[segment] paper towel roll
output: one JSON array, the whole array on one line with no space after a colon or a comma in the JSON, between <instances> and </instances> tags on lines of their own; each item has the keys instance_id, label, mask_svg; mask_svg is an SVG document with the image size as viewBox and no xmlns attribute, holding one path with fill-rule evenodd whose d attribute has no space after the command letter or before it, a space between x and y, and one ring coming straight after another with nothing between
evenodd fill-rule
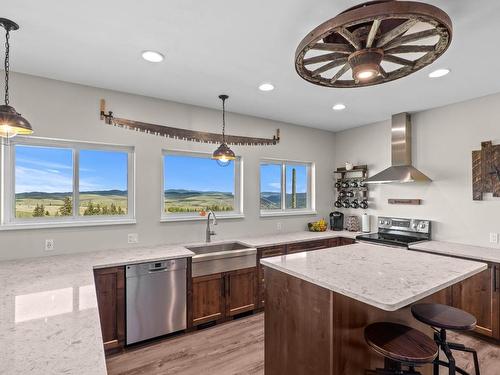
<instances>
[{"instance_id":1,"label":"paper towel roll","mask_svg":"<svg viewBox=\"0 0 500 375\"><path fill-rule=\"evenodd\" d=\"M362 231L366 233L370 232L370 216L367 214L365 212L362 216Z\"/></svg>"}]
</instances>

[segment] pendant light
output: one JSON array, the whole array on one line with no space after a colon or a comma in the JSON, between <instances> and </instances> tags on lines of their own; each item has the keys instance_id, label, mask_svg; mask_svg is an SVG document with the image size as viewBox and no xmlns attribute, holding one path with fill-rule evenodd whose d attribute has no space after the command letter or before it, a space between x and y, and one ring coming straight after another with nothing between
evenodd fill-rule
<instances>
[{"instance_id":1,"label":"pendant light","mask_svg":"<svg viewBox=\"0 0 500 375\"><path fill-rule=\"evenodd\" d=\"M28 135L33 133L30 123L15 110L15 108L9 105L9 66L10 44L9 46L10 31L19 29L19 26L14 22L4 18L0 18L0 25L6 30L5 55L4 65L5 75L5 104L0 106L0 138L10 138L18 135Z\"/></svg>"},{"instance_id":2,"label":"pendant light","mask_svg":"<svg viewBox=\"0 0 500 375\"><path fill-rule=\"evenodd\" d=\"M226 143L225 134L225 101L229 97L226 95L219 95L219 97L222 101L222 112L223 118L222 125L222 142L220 146L213 152L212 159L215 159L219 165L224 167L228 165L231 161L237 159L233 151L229 147Z\"/></svg>"}]
</instances>

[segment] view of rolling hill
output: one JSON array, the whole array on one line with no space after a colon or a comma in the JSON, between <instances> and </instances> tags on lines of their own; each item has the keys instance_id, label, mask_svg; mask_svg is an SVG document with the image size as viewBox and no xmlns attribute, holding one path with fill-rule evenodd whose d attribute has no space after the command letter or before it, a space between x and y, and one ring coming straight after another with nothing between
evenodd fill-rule
<instances>
[{"instance_id":1,"label":"view of rolling hill","mask_svg":"<svg viewBox=\"0 0 500 375\"><path fill-rule=\"evenodd\" d=\"M207 191L202 191L178 189L167 189L165 192L165 212L196 212L209 209L215 211L234 211L234 194L229 192Z\"/></svg>"},{"instance_id":2,"label":"view of rolling hill","mask_svg":"<svg viewBox=\"0 0 500 375\"><path fill-rule=\"evenodd\" d=\"M281 194L278 192L261 192L260 197L260 205L261 209L279 209L280 207ZM307 208L307 193L297 193L297 209L303 208ZM292 195L290 194L286 194L286 207L289 208L291 207Z\"/></svg>"},{"instance_id":3,"label":"view of rolling hill","mask_svg":"<svg viewBox=\"0 0 500 375\"><path fill-rule=\"evenodd\" d=\"M56 192L52 193L42 192L26 192L16 194L16 218L28 218L40 216L50 217L65 216L71 215L72 193L68 192ZM80 201L79 215L123 215L127 213L127 191L117 190L107 190L105 191L89 191L80 193L79 197Z\"/></svg>"}]
</instances>

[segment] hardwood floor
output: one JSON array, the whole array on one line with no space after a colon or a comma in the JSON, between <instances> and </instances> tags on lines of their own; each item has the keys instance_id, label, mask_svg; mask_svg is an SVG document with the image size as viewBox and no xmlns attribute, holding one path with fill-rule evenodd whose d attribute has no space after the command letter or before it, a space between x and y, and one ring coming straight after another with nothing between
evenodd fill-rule
<instances>
[{"instance_id":1,"label":"hardwood floor","mask_svg":"<svg viewBox=\"0 0 500 375\"><path fill-rule=\"evenodd\" d=\"M252 316L203 330L165 340L159 341L148 346L140 347L128 350L124 353L108 358L107 363L109 375L213 375L264 375L264 328L263 313ZM500 371L500 344L478 339L472 336L449 333L449 339L474 348L478 351L482 375L498 375ZM472 363L470 355L456 353L457 364L472 372ZM446 375L446 370L442 369L441 374Z\"/></svg>"},{"instance_id":2,"label":"hardwood floor","mask_svg":"<svg viewBox=\"0 0 500 375\"><path fill-rule=\"evenodd\" d=\"M263 313L252 316L191 333L155 343L149 346L130 350L125 353L108 358L107 365L109 375L123 374L130 375L211 375L262 375L264 371L264 326Z\"/></svg>"}]
</instances>

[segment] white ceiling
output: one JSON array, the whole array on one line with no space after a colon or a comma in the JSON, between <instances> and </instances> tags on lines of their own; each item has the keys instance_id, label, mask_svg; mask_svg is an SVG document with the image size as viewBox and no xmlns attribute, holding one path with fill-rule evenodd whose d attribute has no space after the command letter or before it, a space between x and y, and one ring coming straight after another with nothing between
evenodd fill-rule
<instances>
[{"instance_id":1,"label":"white ceiling","mask_svg":"<svg viewBox=\"0 0 500 375\"><path fill-rule=\"evenodd\" d=\"M358 89L323 88L306 82L297 75L294 68L294 55L297 45L306 34L319 24L360 1L346 0L255 0L250 1L218 0L201 1L197 0L94 0L78 1L43 0L5 0L1 6L0 17L10 18L21 24L21 30L12 35L12 70L67 81L214 108L220 108L218 93L229 93L228 110L235 112L330 130L339 130L389 118L391 114L403 111L417 111L494 93L500 91L500 80L497 76L500 51L497 47L500 30L500 0L425 0L446 10L453 20L454 36L450 49L432 65L406 78L383 85ZM141 59L141 51L147 49L158 50L167 56L163 63L153 65ZM452 73L443 78L432 80L426 77L430 71L442 67L452 68ZM276 87L275 91L264 93L257 89L259 83L271 81ZM342 112L333 112L331 106L338 102L346 103L348 109ZM15 103L15 87L12 87L12 98Z\"/></svg>"}]
</instances>

